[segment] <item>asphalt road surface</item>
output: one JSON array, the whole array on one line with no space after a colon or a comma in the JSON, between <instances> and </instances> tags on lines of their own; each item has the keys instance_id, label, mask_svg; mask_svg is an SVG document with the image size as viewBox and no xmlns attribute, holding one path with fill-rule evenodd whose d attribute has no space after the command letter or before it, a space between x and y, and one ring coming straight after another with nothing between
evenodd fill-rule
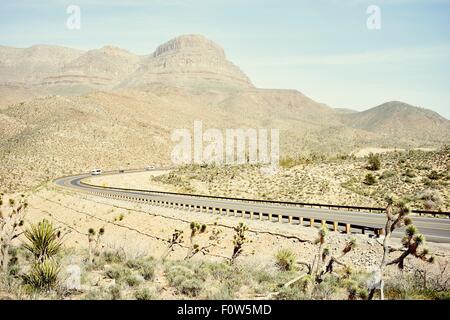
<instances>
[{"instance_id":1,"label":"asphalt road surface","mask_svg":"<svg viewBox=\"0 0 450 320\"><path fill-rule=\"evenodd\" d=\"M374 213L321 208L310 208L298 206L255 202L250 201L240 201L231 199L218 199L156 192L148 190L132 190L113 188L83 184L82 179L92 176L89 174L79 174L81 175L60 178L55 180L55 184L78 191L92 192L99 191L110 195L136 197L143 199L172 202L193 206L199 206L202 208L221 208L225 210L220 214L226 214L225 209L235 210L240 214L249 217L251 212L255 212L254 219L258 219L261 212L264 221L269 219L269 213L272 214L273 221L277 221L278 215L283 215L282 222L288 222L291 215L293 223L299 223L301 218L303 218L303 225L309 225L310 219L314 219L316 225L319 225L320 221L325 220L330 225L336 220L339 224L339 230L343 230L346 224L351 224L351 232L365 232L370 233L372 229L383 228L386 221L385 215L381 213ZM429 241L450 243L450 218L441 218L412 216L413 223L426 238ZM396 231L393 235L397 237L403 236L403 228ZM102 175L121 174L125 174L117 171L101 173ZM138 172L143 170L128 170L124 173Z\"/></svg>"}]
</instances>

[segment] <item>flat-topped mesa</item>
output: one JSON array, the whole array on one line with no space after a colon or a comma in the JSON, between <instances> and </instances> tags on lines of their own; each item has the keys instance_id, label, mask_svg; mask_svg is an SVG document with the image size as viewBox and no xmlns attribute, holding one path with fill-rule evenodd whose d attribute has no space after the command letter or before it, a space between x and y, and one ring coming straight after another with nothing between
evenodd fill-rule
<instances>
[{"instance_id":1,"label":"flat-topped mesa","mask_svg":"<svg viewBox=\"0 0 450 320\"><path fill-rule=\"evenodd\" d=\"M155 83L165 83L185 87L199 88L210 87L242 87L247 88L253 86L249 78L235 65L231 62L227 60L223 49L218 45L212 41L200 35L182 35L171 40L159 46L154 53L144 60L140 68L122 83L123 86L130 86L143 85Z\"/></svg>"},{"instance_id":2,"label":"flat-topped mesa","mask_svg":"<svg viewBox=\"0 0 450 320\"><path fill-rule=\"evenodd\" d=\"M212 41L200 35L182 35L171 40L159 46L153 54L154 59L159 56L178 52L179 51L183 51L187 52L191 50L196 51L204 55L210 55L220 57L226 59L224 51L221 47Z\"/></svg>"}]
</instances>

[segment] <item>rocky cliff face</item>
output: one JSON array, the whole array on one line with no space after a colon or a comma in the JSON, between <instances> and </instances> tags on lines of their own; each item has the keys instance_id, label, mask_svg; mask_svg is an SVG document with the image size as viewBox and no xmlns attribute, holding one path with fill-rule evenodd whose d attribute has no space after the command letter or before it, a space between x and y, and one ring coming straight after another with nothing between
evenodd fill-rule
<instances>
[{"instance_id":1,"label":"rocky cliff face","mask_svg":"<svg viewBox=\"0 0 450 320\"><path fill-rule=\"evenodd\" d=\"M147 56L139 56L117 47L109 46L84 52L78 50L54 46L35 46L23 49L0 46L0 84L12 82L38 86L49 89L50 93L67 94L81 90L80 93L94 89L111 89L117 87L127 87L146 86L157 83L190 88L218 87L249 88L253 87L249 78L235 65L227 60L223 49L212 41L200 35L184 35L173 39L161 45L151 54Z\"/></svg>"},{"instance_id":2,"label":"rocky cliff face","mask_svg":"<svg viewBox=\"0 0 450 320\"><path fill-rule=\"evenodd\" d=\"M212 87L216 86L223 87L253 87L249 78L235 65L227 60L223 49L218 45L204 37L199 35L184 35L173 39L159 46L151 56L144 60L141 67L121 84L125 87L144 85L154 83L166 83L186 87Z\"/></svg>"}]
</instances>

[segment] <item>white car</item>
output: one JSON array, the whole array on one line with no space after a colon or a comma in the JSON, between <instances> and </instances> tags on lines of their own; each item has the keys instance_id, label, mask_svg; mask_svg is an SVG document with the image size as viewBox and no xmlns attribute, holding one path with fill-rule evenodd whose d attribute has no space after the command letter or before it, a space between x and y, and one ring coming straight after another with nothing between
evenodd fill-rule
<instances>
[{"instance_id":1,"label":"white car","mask_svg":"<svg viewBox=\"0 0 450 320\"><path fill-rule=\"evenodd\" d=\"M151 165L149 165L145 167L145 170L151 170L155 169L155 166Z\"/></svg>"},{"instance_id":2,"label":"white car","mask_svg":"<svg viewBox=\"0 0 450 320\"><path fill-rule=\"evenodd\" d=\"M94 169L90 171L91 175L100 175L102 172L102 170L100 169Z\"/></svg>"}]
</instances>

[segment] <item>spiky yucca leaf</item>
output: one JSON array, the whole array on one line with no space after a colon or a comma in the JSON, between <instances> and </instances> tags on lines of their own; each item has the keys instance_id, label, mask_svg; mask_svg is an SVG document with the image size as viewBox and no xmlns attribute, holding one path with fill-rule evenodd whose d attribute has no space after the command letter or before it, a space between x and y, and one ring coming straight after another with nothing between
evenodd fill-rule
<instances>
[{"instance_id":1,"label":"spiky yucca leaf","mask_svg":"<svg viewBox=\"0 0 450 320\"><path fill-rule=\"evenodd\" d=\"M44 219L40 222L31 226L30 228L25 231L25 237L30 241L23 246L32 253L37 261L42 262L46 259L51 257L58 253L61 248L62 244L60 237L60 232L54 228L52 223Z\"/></svg>"},{"instance_id":2,"label":"spiky yucca leaf","mask_svg":"<svg viewBox=\"0 0 450 320\"><path fill-rule=\"evenodd\" d=\"M412 237L417 233L417 229L414 225L410 225L406 228L405 233L406 235L411 238Z\"/></svg>"},{"instance_id":3,"label":"spiky yucca leaf","mask_svg":"<svg viewBox=\"0 0 450 320\"><path fill-rule=\"evenodd\" d=\"M59 265L52 259L46 259L42 262L38 262L33 265L29 273L24 276L24 282L29 285L34 289L41 290L49 290L55 288L58 283L58 277L60 270Z\"/></svg>"}]
</instances>

